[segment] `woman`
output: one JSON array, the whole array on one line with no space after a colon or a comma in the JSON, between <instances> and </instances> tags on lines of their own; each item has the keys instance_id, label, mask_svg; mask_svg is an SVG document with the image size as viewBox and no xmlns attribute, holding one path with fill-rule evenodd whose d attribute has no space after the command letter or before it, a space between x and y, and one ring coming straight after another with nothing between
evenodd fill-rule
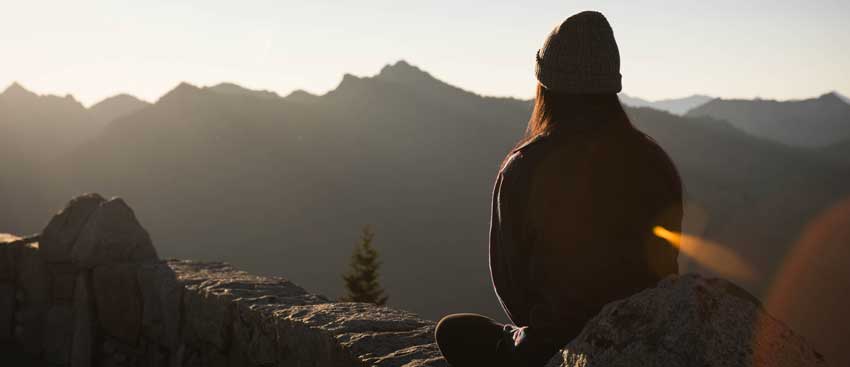
<instances>
[{"instance_id":1,"label":"woman","mask_svg":"<svg viewBox=\"0 0 850 367\"><path fill-rule=\"evenodd\" d=\"M505 311L514 325L502 325L484 316L473 314L451 314L439 322L435 335L441 352L452 366L542 366L560 348L578 335L586 322L606 304L652 286L667 275L678 273L677 250L652 234L655 225L680 232L682 212L682 191L679 176L671 160L657 144L632 126L616 95L621 89L618 48L607 20L599 12L582 12L569 18L551 32L536 58L537 95L526 136L504 160L495 183L490 238L490 266L493 285Z\"/></svg>"}]
</instances>

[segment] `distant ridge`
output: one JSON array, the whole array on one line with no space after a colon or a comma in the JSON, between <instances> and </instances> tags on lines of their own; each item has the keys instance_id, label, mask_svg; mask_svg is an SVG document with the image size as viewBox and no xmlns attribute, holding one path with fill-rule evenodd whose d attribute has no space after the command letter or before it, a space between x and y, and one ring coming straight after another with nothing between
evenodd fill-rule
<instances>
[{"instance_id":1,"label":"distant ridge","mask_svg":"<svg viewBox=\"0 0 850 367\"><path fill-rule=\"evenodd\" d=\"M256 90L248 89L233 83L228 82L224 82L214 86L205 88L214 92L223 94L242 95L271 99L275 99L282 98L277 93L265 90Z\"/></svg>"},{"instance_id":2,"label":"distant ridge","mask_svg":"<svg viewBox=\"0 0 850 367\"><path fill-rule=\"evenodd\" d=\"M850 97L845 96L841 94L836 91L834 91L833 94L846 103L850 104Z\"/></svg>"},{"instance_id":3,"label":"distant ridge","mask_svg":"<svg viewBox=\"0 0 850 367\"><path fill-rule=\"evenodd\" d=\"M116 119L136 112L150 105L150 103L139 99L129 94L120 94L105 99L89 107L89 110L95 120L104 125Z\"/></svg>"},{"instance_id":4,"label":"distant ridge","mask_svg":"<svg viewBox=\"0 0 850 367\"><path fill-rule=\"evenodd\" d=\"M303 90L299 89L292 92L288 95L282 98L288 101L298 103L311 103L316 102L319 96L313 94Z\"/></svg>"},{"instance_id":5,"label":"distant ridge","mask_svg":"<svg viewBox=\"0 0 850 367\"><path fill-rule=\"evenodd\" d=\"M678 115L683 115L690 110L703 104L713 99L713 97L699 94L681 98L664 99L655 101L651 101L637 97L630 96L626 94L620 94L619 97L623 104L633 107L647 107L669 112Z\"/></svg>"},{"instance_id":6,"label":"distant ridge","mask_svg":"<svg viewBox=\"0 0 850 367\"><path fill-rule=\"evenodd\" d=\"M378 80L403 84L413 84L425 82L433 82L438 80L427 72L411 64L404 60L400 60L395 63L385 65L375 77Z\"/></svg>"},{"instance_id":7,"label":"distant ridge","mask_svg":"<svg viewBox=\"0 0 850 367\"><path fill-rule=\"evenodd\" d=\"M7 98L20 98L37 97L36 94L28 90L21 85L17 82L14 82L8 86L3 92L0 96Z\"/></svg>"},{"instance_id":8,"label":"distant ridge","mask_svg":"<svg viewBox=\"0 0 850 367\"><path fill-rule=\"evenodd\" d=\"M816 148L827 146L850 138L850 105L835 92L830 92L815 98L799 100L779 101L773 100L715 99L688 112L687 116L696 117L707 116L727 121L736 127L754 136L793 146Z\"/></svg>"}]
</instances>

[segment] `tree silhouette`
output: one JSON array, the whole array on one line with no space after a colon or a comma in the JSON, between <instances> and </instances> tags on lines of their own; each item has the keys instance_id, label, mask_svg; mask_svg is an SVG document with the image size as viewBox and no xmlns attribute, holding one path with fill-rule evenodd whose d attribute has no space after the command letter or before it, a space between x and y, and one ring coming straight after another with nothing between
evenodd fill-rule
<instances>
[{"instance_id":1,"label":"tree silhouette","mask_svg":"<svg viewBox=\"0 0 850 367\"><path fill-rule=\"evenodd\" d=\"M343 297L339 300L349 302L362 302L373 303L377 305L384 305L388 298L384 293L383 289L378 282L378 271L381 264L378 258L379 254L372 244L374 233L368 225L363 227L360 241L355 247L351 257L349 271L343 277L348 294Z\"/></svg>"}]
</instances>

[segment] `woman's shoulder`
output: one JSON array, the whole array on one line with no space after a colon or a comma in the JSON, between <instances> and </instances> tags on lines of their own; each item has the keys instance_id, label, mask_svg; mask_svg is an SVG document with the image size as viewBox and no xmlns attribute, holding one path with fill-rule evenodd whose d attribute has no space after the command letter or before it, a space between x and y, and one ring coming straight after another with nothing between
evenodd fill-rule
<instances>
[{"instance_id":1,"label":"woman's shoulder","mask_svg":"<svg viewBox=\"0 0 850 367\"><path fill-rule=\"evenodd\" d=\"M547 150L551 142L547 134L539 134L530 138L513 149L511 151L503 162L500 172L503 174L508 174L519 171L523 171L532 167L543 155L542 153Z\"/></svg>"}]
</instances>

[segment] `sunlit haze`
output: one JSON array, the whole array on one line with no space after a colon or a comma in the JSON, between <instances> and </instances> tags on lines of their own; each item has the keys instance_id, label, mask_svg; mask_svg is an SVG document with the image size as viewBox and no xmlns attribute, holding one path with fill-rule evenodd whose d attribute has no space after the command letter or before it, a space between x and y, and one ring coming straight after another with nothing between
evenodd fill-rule
<instances>
[{"instance_id":1,"label":"sunlit haze","mask_svg":"<svg viewBox=\"0 0 850 367\"><path fill-rule=\"evenodd\" d=\"M850 28L844 24L850 16L850 1L646 1L637 2L587 1L496 2L490 1L434 1L405 3L393 1L328 2L324 1L65 1L4 1L0 15L0 44L4 53L0 61L0 89L16 80L36 93L72 94L87 105L117 93L128 93L153 101L182 80L205 86L228 80L251 88L271 90L284 95L297 88L320 94L336 87L344 73L373 75L385 64L403 59L448 82L482 94L530 98L533 90L533 55L551 28L569 15L582 10L597 9L608 15L621 48L624 93L651 99L678 97L698 93L724 97L792 99L816 96L833 90L850 95L850 47Z\"/></svg>"}]
</instances>

